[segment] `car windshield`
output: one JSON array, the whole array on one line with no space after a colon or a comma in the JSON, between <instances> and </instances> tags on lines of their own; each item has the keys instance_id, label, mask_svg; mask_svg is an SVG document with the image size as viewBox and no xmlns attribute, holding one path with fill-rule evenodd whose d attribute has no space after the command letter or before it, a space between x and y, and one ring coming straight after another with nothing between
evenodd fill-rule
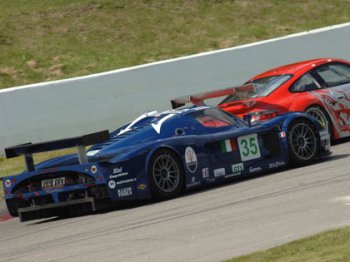
<instances>
[{"instance_id":1,"label":"car windshield","mask_svg":"<svg viewBox=\"0 0 350 262\"><path fill-rule=\"evenodd\" d=\"M292 75L289 75L285 74L283 75L278 75L266 77L247 82L246 84L248 84L252 83L254 86L254 90L247 92L242 92L238 90L237 90L235 94L227 96L220 104L224 104L224 103L236 101L244 99L267 96L275 90L292 77Z\"/></svg>"},{"instance_id":2,"label":"car windshield","mask_svg":"<svg viewBox=\"0 0 350 262\"><path fill-rule=\"evenodd\" d=\"M233 126L239 124L235 118L225 112L222 111L216 108L208 108L191 114L194 119L203 126L205 127L212 128L217 128L229 126Z\"/></svg>"}]
</instances>

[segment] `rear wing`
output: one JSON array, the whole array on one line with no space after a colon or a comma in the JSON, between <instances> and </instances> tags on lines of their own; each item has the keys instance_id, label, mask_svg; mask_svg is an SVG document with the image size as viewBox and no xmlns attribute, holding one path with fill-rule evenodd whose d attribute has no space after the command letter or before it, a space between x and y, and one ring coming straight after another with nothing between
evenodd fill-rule
<instances>
[{"instance_id":1,"label":"rear wing","mask_svg":"<svg viewBox=\"0 0 350 262\"><path fill-rule=\"evenodd\" d=\"M174 99L171 100L171 104L173 109L179 108L179 107L183 106L188 103L191 103L195 105L204 105L204 100L225 96L231 95L236 93L236 91L243 92L255 91L254 90L255 88L253 84L248 84L240 86L232 87L224 89L213 90L211 91L194 94L181 97Z\"/></svg>"},{"instance_id":2,"label":"rear wing","mask_svg":"<svg viewBox=\"0 0 350 262\"><path fill-rule=\"evenodd\" d=\"M45 152L55 150L68 148L76 146L78 152L79 162L80 164L88 162L85 147L86 146L104 142L110 140L110 135L108 130L98 132L89 134L78 137L74 137L65 139L51 141L33 144L32 143L28 143L11 147L5 148L5 154L7 159L17 157L23 155L25 159L26 167L28 171L34 171L35 169L32 153L36 153Z\"/></svg>"}]
</instances>

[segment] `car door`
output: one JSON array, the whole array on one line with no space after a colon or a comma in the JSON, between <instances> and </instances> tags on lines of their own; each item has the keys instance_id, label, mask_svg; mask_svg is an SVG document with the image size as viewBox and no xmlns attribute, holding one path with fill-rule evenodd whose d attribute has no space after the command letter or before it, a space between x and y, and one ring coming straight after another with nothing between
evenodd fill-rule
<instances>
[{"instance_id":1,"label":"car door","mask_svg":"<svg viewBox=\"0 0 350 262\"><path fill-rule=\"evenodd\" d=\"M350 136L350 66L346 64L340 63L328 63L330 64L323 65L313 69L313 73L324 85L325 89L320 90L319 94L321 98L331 113L330 117L332 117L335 126L338 132L340 137Z\"/></svg>"},{"instance_id":2,"label":"car door","mask_svg":"<svg viewBox=\"0 0 350 262\"><path fill-rule=\"evenodd\" d=\"M210 139L206 140L204 147L208 161L208 165L205 173L203 170L203 178L207 179L219 180L247 173L253 173L262 171L268 162L281 157L281 146L277 131L270 127L250 127L241 120L217 108L207 108L209 109L196 112L192 114L203 130L203 134L210 135Z\"/></svg>"},{"instance_id":3,"label":"car door","mask_svg":"<svg viewBox=\"0 0 350 262\"><path fill-rule=\"evenodd\" d=\"M216 180L219 178L223 178L227 175L232 173L232 168L238 169L243 166L240 162L240 154L238 149L237 136L236 130L245 129L246 125L240 120L236 119L222 110L215 108L209 108L204 110L198 111L192 114L192 116L198 124L198 129L201 130L202 134L211 138L206 141L204 147L208 161L207 166L203 172L203 178L209 180ZM231 167L231 166L236 164L238 165Z\"/></svg>"}]
</instances>

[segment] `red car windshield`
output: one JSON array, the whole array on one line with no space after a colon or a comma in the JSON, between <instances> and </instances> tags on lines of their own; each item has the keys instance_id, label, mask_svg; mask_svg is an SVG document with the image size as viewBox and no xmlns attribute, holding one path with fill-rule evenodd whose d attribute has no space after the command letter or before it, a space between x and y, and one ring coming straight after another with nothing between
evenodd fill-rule
<instances>
[{"instance_id":1,"label":"red car windshield","mask_svg":"<svg viewBox=\"0 0 350 262\"><path fill-rule=\"evenodd\" d=\"M227 96L220 104L236 101L244 99L267 96L283 84L293 76L288 74L283 74L285 75L276 75L262 78L247 82L246 84L253 83L254 87L254 91L244 92L237 91L235 94Z\"/></svg>"}]
</instances>

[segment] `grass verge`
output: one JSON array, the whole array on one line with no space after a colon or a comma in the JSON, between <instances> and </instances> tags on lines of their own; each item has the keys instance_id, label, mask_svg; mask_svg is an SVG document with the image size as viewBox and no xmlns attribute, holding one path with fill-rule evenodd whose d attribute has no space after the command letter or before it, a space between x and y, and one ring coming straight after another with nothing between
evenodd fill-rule
<instances>
[{"instance_id":1,"label":"grass verge","mask_svg":"<svg viewBox=\"0 0 350 262\"><path fill-rule=\"evenodd\" d=\"M249 255L231 259L225 262L247 262L251 261L258 262L269 262L273 261L275 262L279 261L288 262L300 262L304 261L311 262L336 261L350 261L350 227L345 227L340 229L329 231L310 237L288 243L284 245L263 251L254 253Z\"/></svg>"},{"instance_id":2,"label":"grass verge","mask_svg":"<svg viewBox=\"0 0 350 262\"><path fill-rule=\"evenodd\" d=\"M285 0L119 0L46 0L34 1L13 0L0 2L0 88L84 75L202 52L215 49L230 47L322 27L350 21L350 2L346 0L291 1Z\"/></svg>"}]
</instances>

